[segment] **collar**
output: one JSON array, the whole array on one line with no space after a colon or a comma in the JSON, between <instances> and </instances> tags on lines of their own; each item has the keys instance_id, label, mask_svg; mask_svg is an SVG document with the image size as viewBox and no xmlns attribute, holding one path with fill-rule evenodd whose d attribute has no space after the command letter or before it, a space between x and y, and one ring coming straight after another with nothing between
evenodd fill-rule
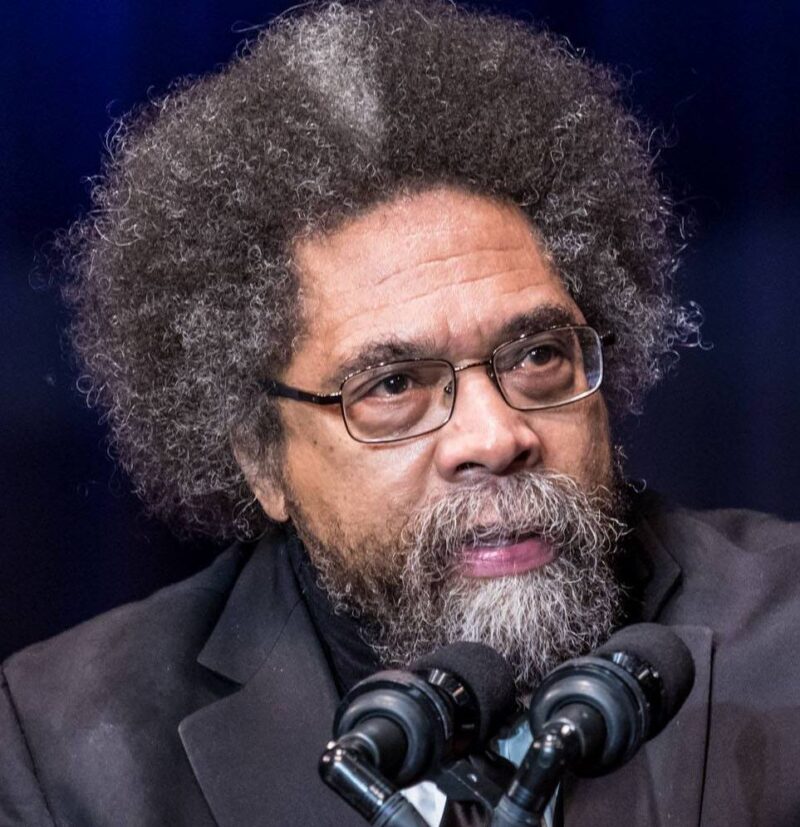
<instances>
[{"instance_id":1,"label":"collar","mask_svg":"<svg viewBox=\"0 0 800 827\"><path fill-rule=\"evenodd\" d=\"M618 564L618 574L624 586L628 600L627 613L631 622L654 622L680 583L682 575L681 565L671 551L669 542L663 529L663 513L670 508L660 496L650 491L634 495L631 505L631 519L634 529L628 537Z\"/></svg>"},{"instance_id":2,"label":"collar","mask_svg":"<svg viewBox=\"0 0 800 827\"><path fill-rule=\"evenodd\" d=\"M178 730L191 766L217 824L223 827L258 824L262 827L283 827L288 824L313 824L322 827L356 827L362 823L359 816L322 783L317 772L319 757L331 735L331 726L339 699L335 684L295 579L288 557L290 540L284 536L260 542L234 586L220 619L197 659L207 668L242 685L239 690L198 710L182 720Z\"/></svg>"}]
</instances>

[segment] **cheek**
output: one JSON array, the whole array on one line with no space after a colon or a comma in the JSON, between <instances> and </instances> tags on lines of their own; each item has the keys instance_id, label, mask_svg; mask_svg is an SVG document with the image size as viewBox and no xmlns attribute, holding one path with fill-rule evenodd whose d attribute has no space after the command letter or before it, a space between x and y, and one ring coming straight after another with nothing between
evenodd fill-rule
<instances>
[{"instance_id":1,"label":"cheek","mask_svg":"<svg viewBox=\"0 0 800 827\"><path fill-rule=\"evenodd\" d=\"M611 467L611 447L607 413L602 396L594 395L576 404L560 409L540 412L537 428L542 444L542 462L545 467L569 474L590 487L607 480Z\"/></svg>"},{"instance_id":2,"label":"cheek","mask_svg":"<svg viewBox=\"0 0 800 827\"><path fill-rule=\"evenodd\" d=\"M321 522L327 520L354 527L385 524L405 514L419 504L424 496L432 457L431 440L421 440L393 445L373 446L357 442L348 436L341 422L306 423L287 429L286 473L290 484L305 513L322 529Z\"/></svg>"}]
</instances>

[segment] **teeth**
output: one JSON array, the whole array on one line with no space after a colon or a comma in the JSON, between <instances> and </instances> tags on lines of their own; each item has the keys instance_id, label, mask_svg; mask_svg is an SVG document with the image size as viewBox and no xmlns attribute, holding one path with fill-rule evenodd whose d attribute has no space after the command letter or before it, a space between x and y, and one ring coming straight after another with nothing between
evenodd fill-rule
<instances>
[{"instance_id":1,"label":"teeth","mask_svg":"<svg viewBox=\"0 0 800 827\"><path fill-rule=\"evenodd\" d=\"M485 537L475 536L469 545L486 547L499 548L515 544L518 540L507 536L501 537L494 536L492 537Z\"/></svg>"}]
</instances>

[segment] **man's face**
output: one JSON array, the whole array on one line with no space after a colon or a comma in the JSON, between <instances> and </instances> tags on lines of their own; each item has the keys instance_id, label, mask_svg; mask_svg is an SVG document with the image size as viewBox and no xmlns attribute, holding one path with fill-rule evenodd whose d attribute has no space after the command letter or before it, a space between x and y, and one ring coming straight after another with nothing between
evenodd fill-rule
<instances>
[{"instance_id":1,"label":"man's face","mask_svg":"<svg viewBox=\"0 0 800 827\"><path fill-rule=\"evenodd\" d=\"M544 526L545 539L525 532L520 498L548 497L527 489L509 497L509 486L554 474L567 476L576 484L571 507L589 508L573 498L587 495L609 512L613 479L607 411L600 393L556 409L523 412L508 406L483 367L474 367L458 374L456 402L450 421L437 431L405 441L386 444L362 444L349 437L337 406L321 407L283 400L280 404L285 430L285 457L282 480L259 486L259 499L274 519L292 518L313 559L339 597L378 615L388 610L377 598L402 603L397 580L409 577L409 557L418 569L426 566L421 554L439 555L437 548L412 551L410 544L425 545L418 532L440 538L441 526L431 525L430 511L458 501L457 513L432 518L460 524L460 539L428 574L439 582L439 595L405 599L432 604L451 586L471 594L494 589L532 589L563 550ZM523 214L516 208L444 187L377 207L333 233L301 242L295 249L295 264L300 274L307 332L281 381L318 393L335 393L345 374L383 360L388 349L402 359L405 352L446 359L458 366L487 358L495 347L522 332L534 333L556 320L581 324L585 319L554 271ZM488 542L467 541L468 522L490 528ZM495 546L505 547L492 565L481 564L474 551L493 552ZM558 521L561 508L556 497L543 520ZM419 641L400 648L406 656L423 644ZM505 533L499 520L521 523ZM407 605L407 613L436 611ZM509 500L501 511L496 496ZM392 621L378 617L385 630ZM477 634L471 625L463 634Z\"/></svg>"}]
</instances>

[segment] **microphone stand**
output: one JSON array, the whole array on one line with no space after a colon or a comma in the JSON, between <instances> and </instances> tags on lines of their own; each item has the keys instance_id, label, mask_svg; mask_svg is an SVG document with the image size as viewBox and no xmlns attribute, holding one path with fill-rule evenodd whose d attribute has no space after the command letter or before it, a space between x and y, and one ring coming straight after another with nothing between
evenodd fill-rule
<instances>
[{"instance_id":1,"label":"microphone stand","mask_svg":"<svg viewBox=\"0 0 800 827\"><path fill-rule=\"evenodd\" d=\"M603 727L602 721L595 716L585 714L585 706L577 704L565 706L561 711L564 717L549 722L533 741L506 792L497 804L492 813L491 827L539 827L545 811L566 769L582 760L586 733L581 733L569 717L580 718L585 728L592 727Z\"/></svg>"},{"instance_id":2,"label":"microphone stand","mask_svg":"<svg viewBox=\"0 0 800 827\"><path fill-rule=\"evenodd\" d=\"M427 823L413 805L372 765L371 757L362 741L346 735L336 741L330 742L320 759L319 770L323 780L374 827L428 827Z\"/></svg>"}]
</instances>

